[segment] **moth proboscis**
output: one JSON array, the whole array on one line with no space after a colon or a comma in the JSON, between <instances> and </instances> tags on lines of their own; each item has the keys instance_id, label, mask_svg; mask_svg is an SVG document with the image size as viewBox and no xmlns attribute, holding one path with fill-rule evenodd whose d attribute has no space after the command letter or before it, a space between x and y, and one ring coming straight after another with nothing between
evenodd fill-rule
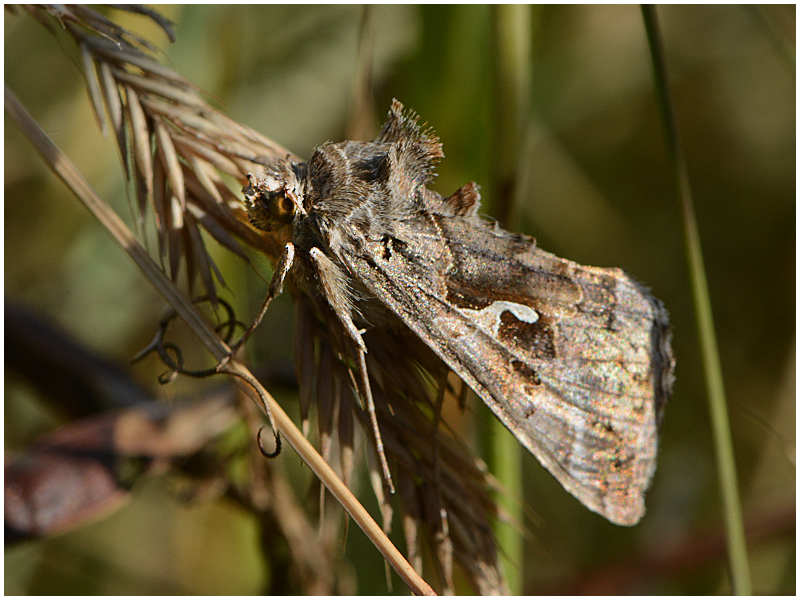
<instances>
[{"instance_id":1,"label":"moth proboscis","mask_svg":"<svg viewBox=\"0 0 800 600\"><path fill-rule=\"evenodd\" d=\"M299 292L327 303L356 350L358 387L370 416L386 482L391 488L391 477L382 449L365 360L368 349L361 335L370 328L385 328L400 335L416 335L489 406L516 438L584 505L619 525L634 525L644 515L644 495L654 473L660 420L672 389L674 364L668 316L663 304L621 270L583 266L541 250L532 238L508 232L479 215L479 187L471 181L446 198L429 189L436 162L444 156L437 136L418 127L417 117L395 100L382 130L373 142L326 143L316 149L306 163L281 160L243 188L251 224L277 237L286 249L269 290L276 295L288 275Z\"/></svg>"}]
</instances>

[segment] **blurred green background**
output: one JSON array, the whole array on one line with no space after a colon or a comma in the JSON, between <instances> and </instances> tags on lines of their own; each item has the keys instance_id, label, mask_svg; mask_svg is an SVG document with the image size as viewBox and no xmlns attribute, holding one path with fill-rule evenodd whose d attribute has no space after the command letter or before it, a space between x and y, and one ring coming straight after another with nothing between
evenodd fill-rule
<instances>
[{"instance_id":1,"label":"blurred green background","mask_svg":"<svg viewBox=\"0 0 800 600\"><path fill-rule=\"evenodd\" d=\"M639 594L727 593L725 554L692 555L690 541L720 534L722 519L703 383L676 202L668 172L646 38L639 6L553 6L531 9L531 123L522 137L527 149L519 166L524 185L513 214L513 228L535 236L542 248L583 264L622 267L650 287L671 311L677 367L674 396L666 411L658 466L643 522L632 529L617 528L575 502L530 456L525 455L523 502L534 514L522 569L525 593L571 591L570 585L616 574L643 557L672 557L644 577L634 577ZM667 6L658 8L678 123L688 161L724 372L746 525L754 538L748 549L756 593L795 593L795 7ZM111 11L107 14L161 45L166 63L219 99L225 113L305 157L321 142L342 139L353 107L361 8L345 6L204 6L159 7L177 25L174 45L144 19ZM156 480L136 490L132 502L107 519L54 539L24 544L5 551L5 592L47 594L260 593L271 574L259 552L254 521L225 502L186 505ZM86 346L123 364L150 339L165 305L136 269L45 166L7 117L5 121L5 299L25 305L53 320ZM493 117L492 8L473 6L374 6L374 133L395 96L437 130L446 151L434 188L446 195L471 179L483 186L484 212L492 214ZM106 201L131 221L115 142L101 137L90 110L74 49L25 15L5 14L5 81ZM8 454L61 422L18 377L5 375L5 449ZM281 297L256 335L252 352L257 361L286 361L291 355L290 300ZM353 593L386 593L382 559L354 526L346 544L353 571ZM228 252L216 256L241 316L256 312L266 285ZM281 459L295 472L301 499L309 476L287 449ZM156 362L134 367L136 379L155 390ZM173 397L202 384L182 381L158 392ZM466 415L481 424L492 417L473 400ZM363 489L364 505L374 508L371 491Z\"/></svg>"}]
</instances>

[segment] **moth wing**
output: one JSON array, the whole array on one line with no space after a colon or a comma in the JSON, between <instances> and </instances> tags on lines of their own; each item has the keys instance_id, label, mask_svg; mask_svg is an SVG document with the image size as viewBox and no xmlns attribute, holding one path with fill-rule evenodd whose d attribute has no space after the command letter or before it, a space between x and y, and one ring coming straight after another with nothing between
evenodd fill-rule
<instances>
[{"instance_id":1,"label":"moth wing","mask_svg":"<svg viewBox=\"0 0 800 600\"><path fill-rule=\"evenodd\" d=\"M372 246L365 255L351 254L343 258L354 275L457 373L482 399L513 434L582 504L619 525L634 525L644 515L644 495L654 472L660 414L671 388L673 362L669 347L668 318L661 304L620 270L585 267L537 249L531 240L454 219L442 219L443 236L436 242L427 234L405 249L421 253L420 260L409 260L409 255ZM451 263L438 271L422 255L442 255L441 244L446 244Z\"/></svg>"}]
</instances>

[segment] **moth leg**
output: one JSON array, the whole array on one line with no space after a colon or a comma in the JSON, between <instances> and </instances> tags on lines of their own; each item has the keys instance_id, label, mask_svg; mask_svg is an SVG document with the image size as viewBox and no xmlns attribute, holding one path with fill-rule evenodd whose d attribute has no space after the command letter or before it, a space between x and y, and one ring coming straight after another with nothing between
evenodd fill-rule
<instances>
[{"instance_id":1,"label":"moth leg","mask_svg":"<svg viewBox=\"0 0 800 600\"><path fill-rule=\"evenodd\" d=\"M364 393L367 409L370 419L375 439L376 449L382 468L384 479L388 487L391 494L395 492L385 453L379 426L377 419L376 411L369 381L364 350L357 349L361 381Z\"/></svg>"},{"instance_id":2,"label":"moth leg","mask_svg":"<svg viewBox=\"0 0 800 600\"><path fill-rule=\"evenodd\" d=\"M366 352L366 348L361 337L361 332L352 321L352 304L341 269L327 256L315 246L308 252L315 263L316 271L322 285L328 303L334 311L350 337L361 351Z\"/></svg>"},{"instance_id":3,"label":"moth leg","mask_svg":"<svg viewBox=\"0 0 800 600\"><path fill-rule=\"evenodd\" d=\"M328 302L344 327L348 335L355 344L358 357L362 394L371 422L377 450L383 472L384 478L391 493L395 492L385 453L368 376L365 355L367 350L362 338L362 333L353 322L351 314L352 310L350 298L340 268L318 248L314 247L308 253L314 261L317 272Z\"/></svg>"},{"instance_id":4,"label":"moth leg","mask_svg":"<svg viewBox=\"0 0 800 600\"><path fill-rule=\"evenodd\" d=\"M284 281L294 261L295 249L293 244L290 242L285 245L284 251L275 266L268 289L267 295L264 301L257 317L231 349L229 355L221 361L217 367L217 371L221 370L236 353L246 342L263 319L272 300L282 293Z\"/></svg>"}]
</instances>

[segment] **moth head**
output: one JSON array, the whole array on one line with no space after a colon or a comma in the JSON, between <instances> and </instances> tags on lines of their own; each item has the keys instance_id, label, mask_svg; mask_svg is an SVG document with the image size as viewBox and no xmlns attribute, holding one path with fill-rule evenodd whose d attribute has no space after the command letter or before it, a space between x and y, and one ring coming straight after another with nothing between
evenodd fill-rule
<instances>
[{"instance_id":1,"label":"moth head","mask_svg":"<svg viewBox=\"0 0 800 600\"><path fill-rule=\"evenodd\" d=\"M297 176L291 164L283 163L267 171L260 178L248 173L248 184L242 190L244 195L246 208L250 222L256 227L264 231L274 231L291 226L297 214L306 214L302 204L302 190Z\"/></svg>"}]
</instances>

